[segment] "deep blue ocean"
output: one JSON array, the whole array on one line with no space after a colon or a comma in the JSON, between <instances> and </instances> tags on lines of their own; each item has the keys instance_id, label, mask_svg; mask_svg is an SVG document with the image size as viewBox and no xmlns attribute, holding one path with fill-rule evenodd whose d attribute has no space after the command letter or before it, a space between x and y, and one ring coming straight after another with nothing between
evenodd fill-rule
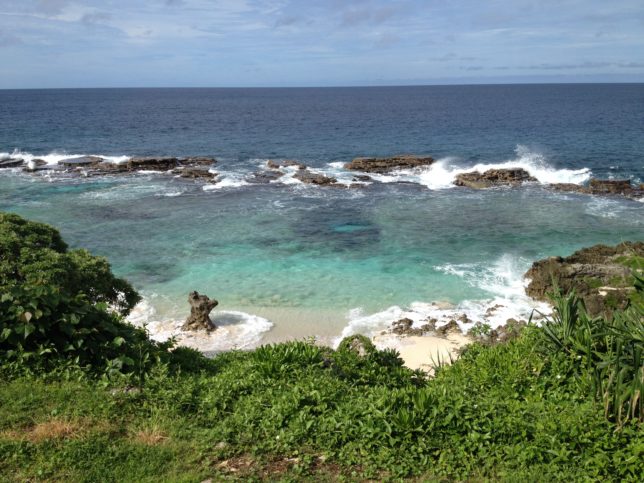
<instances>
[{"instance_id":1,"label":"deep blue ocean","mask_svg":"<svg viewBox=\"0 0 644 483\"><path fill-rule=\"evenodd\" d=\"M202 348L246 347L263 341L306 336L333 337L356 331L373 333L405 314L417 321L432 314L447 317L459 310L492 325L516 314L525 315L532 305L523 294L523 274L538 257L569 254L582 246L644 238L644 204L637 201L553 193L544 186L554 182L585 183L592 177L644 181L644 84L525 85L270 89L109 89L0 91L0 156L40 157L50 162L77 155L96 154L119 162L133 155L214 156L222 181L215 186L153 173L104 178L62 178L0 170L0 209L56 225L70 244L109 257L115 272L129 279L146 298L131 320L149 323L153 334L170 335L187 312L186 294L195 288L220 300L219 323L226 328L213 339L193 342ZM391 174L355 190L301 185L289 175L272 184L252 184L252 173L264 170L267 159L296 159L348 183L352 177L341 165L359 155L383 156L401 153L429 154L439 161L427 169ZM493 167L523 167L540 181L522 188L475 191L451 186L457 172ZM492 304L504 305L496 320L486 320L485 312Z\"/></svg>"}]
</instances>

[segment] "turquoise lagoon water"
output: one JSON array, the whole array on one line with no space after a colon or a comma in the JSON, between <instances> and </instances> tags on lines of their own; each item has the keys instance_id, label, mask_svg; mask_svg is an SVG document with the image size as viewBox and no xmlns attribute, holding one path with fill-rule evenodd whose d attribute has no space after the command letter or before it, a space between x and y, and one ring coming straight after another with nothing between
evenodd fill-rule
<instances>
[{"instance_id":1,"label":"turquoise lagoon water","mask_svg":"<svg viewBox=\"0 0 644 483\"><path fill-rule=\"evenodd\" d=\"M636 201L554 193L544 187L549 182L584 182L592 176L642 178L643 131L632 128L643 112L631 103L642 102L642 87L567 88L571 96L601 97L620 117L602 119L589 105L575 99L577 122L561 126L561 86L533 86L512 94L527 105L534 100L534 110L520 114L509 104L500 112L482 113L463 102L464 95L480 102L481 90L400 89L391 91L359 90L361 116L356 120L344 90L318 90L303 97L299 90L260 90L212 92L170 91L142 104L127 91L82 91L2 93L18 118L3 121L0 151L55 160L74 154L99 154L126 157L134 154L215 155L224 181L214 187L157 173L105 178L63 178L53 175L34 176L13 170L0 172L0 209L56 225L72 246L84 247L109 258L116 273L130 280L146 299L132 314L134 323L147 323L152 333L161 338L173 334L188 312L187 293L196 289L220 300L214 319L224 328L211 336L195 337L188 342L206 350L251 346L267 341L315 336L330 340L352 332L375 333L403 315L420 322L430 316L445 320L457 312L496 325L511 316L527 316L535 305L523 294L523 274L536 259L552 255L566 255L583 246L640 239L644 236L644 204ZM428 168L376 177L377 182L351 188L312 187L295 182L289 171L279 182L253 185L252 173L263 169L268 157L296 157L349 185L353 174L343 171L342 163L361 153L383 155L404 151L434 154L440 161ZM527 168L540 182L520 188L474 191L450 186L458 171L516 166ZM421 98L428 105L405 113L384 109L382 97L389 94L392 107ZM231 123L189 124L184 111L213 117L212 108ZM501 87L482 92L502 105L507 94ZM431 106L446 115L445 125L437 125L436 116L421 116ZM136 109L151 109L157 124L150 127ZM201 95L212 104L199 107L193 99ZM41 116L60 121L57 125L43 126ZM79 110L85 113L86 128L79 126ZM172 98L178 110L167 109ZM414 115L416 126L405 124ZM487 310L501 304L491 316ZM66 109L76 116L63 116Z\"/></svg>"}]
</instances>

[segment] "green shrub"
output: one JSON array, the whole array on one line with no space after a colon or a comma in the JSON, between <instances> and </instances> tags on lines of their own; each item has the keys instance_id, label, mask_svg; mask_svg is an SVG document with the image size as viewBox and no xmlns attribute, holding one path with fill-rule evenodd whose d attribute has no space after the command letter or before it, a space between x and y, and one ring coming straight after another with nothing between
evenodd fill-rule
<instances>
[{"instance_id":1,"label":"green shrub","mask_svg":"<svg viewBox=\"0 0 644 483\"><path fill-rule=\"evenodd\" d=\"M615 312L612 318L598 317L592 318L586 312L583 305L574 292L564 296L560 294L552 296L554 308L552 317L546 318L543 324L543 331L550 346L562 351L568 355L574 363L576 377L589 383L595 396L602 402L606 416L621 425L632 419L640 422L644 420L644 402L642 398L644 394L644 305L638 302L641 298L632 297L632 302L626 310ZM641 295L644 285L642 278L636 275L636 291Z\"/></svg>"},{"instance_id":2,"label":"green shrub","mask_svg":"<svg viewBox=\"0 0 644 483\"><path fill-rule=\"evenodd\" d=\"M106 258L93 256L85 250L69 250L57 230L46 225L25 220L14 214L0 213L0 356L7 364L14 361L17 368L45 369L62 361L82 367L90 366L95 370L126 372L140 370L141 366L150 361L149 351L157 349L144 332L121 320L141 298L128 282L113 275Z\"/></svg>"}]
</instances>

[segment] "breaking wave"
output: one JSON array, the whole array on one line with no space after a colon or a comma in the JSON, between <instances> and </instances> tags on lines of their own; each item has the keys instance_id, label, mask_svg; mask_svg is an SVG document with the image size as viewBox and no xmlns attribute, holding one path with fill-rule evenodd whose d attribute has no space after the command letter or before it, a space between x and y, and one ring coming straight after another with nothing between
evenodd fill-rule
<instances>
[{"instance_id":1,"label":"breaking wave","mask_svg":"<svg viewBox=\"0 0 644 483\"><path fill-rule=\"evenodd\" d=\"M342 338L358 333L372 337L390 328L392 323L403 318L412 319L414 327L419 327L431 319L435 319L438 328L453 320L457 322L462 331L467 332L477 323L487 324L492 328L496 328L506 323L508 319L528 319L535 309L541 313L550 313L550 305L535 301L525 294L526 280L522 277L529 266L529 261L506 254L489 266L482 263L462 264L447 264L435 267L438 271L461 278L464 283L488 293L489 297L473 300L466 300L456 304L445 302L413 302L408 307L392 306L382 311L371 314L365 314L363 309L357 308L350 311L347 315L348 323L343 330L341 335L336 341L336 345Z\"/></svg>"},{"instance_id":2,"label":"breaking wave","mask_svg":"<svg viewBox=\"0 0 644 483\"><path fill-rule=\"evenodd\" d=\"M127 319L132 324L139 327L145 327L153 340L164 341L174 337L179 345L193 348L203 352L219 352L237 349L250 349L256 347L260 344L265 333L271 330L273 323L266 319L258 316L238 311L217 311L212 313L210 317L217 327L215 331L209 333L203 332L189 332L180 330L183 324L182 320L163 319L158 316L154 307L148 298L144 298L132 311Z\"/></svg>"}]
</instances>

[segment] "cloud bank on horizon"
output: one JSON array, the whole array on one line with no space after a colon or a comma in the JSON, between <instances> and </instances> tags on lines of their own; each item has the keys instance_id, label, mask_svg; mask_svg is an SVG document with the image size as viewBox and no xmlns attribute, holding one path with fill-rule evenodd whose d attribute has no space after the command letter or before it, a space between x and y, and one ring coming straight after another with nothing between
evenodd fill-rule
<instances>
[{"instance_id":1,"label":"cloud bank on horizon","mask_svg":"<svg viewBox=\"0 0 644 483\"><path fill-rule=\"evenodd\" d=\"M3 67L0 88L136 86L312 86L574 81L644 81L644 2L640 0L459 0L43 0L0 0L0 61Z\"/></svg>"}]
</instances>

